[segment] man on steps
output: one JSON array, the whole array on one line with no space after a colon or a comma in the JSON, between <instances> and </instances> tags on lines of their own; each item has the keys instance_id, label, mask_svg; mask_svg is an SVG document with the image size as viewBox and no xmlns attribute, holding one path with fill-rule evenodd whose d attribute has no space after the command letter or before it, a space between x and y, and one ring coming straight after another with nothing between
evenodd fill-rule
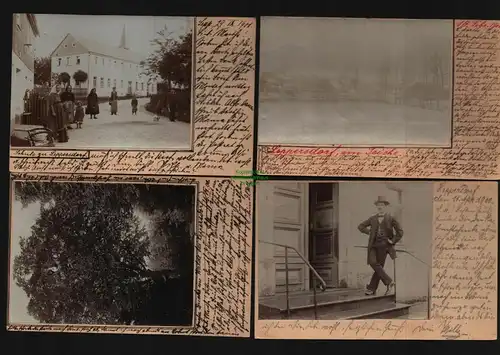
<instances>
[{"instance_id":1,"label":"man on steps","mask_svg":"<svg viewBox=\"0 0 500 355\"><path fill-rule=\"evenodd\" d=\"M403 235L403 231L399 223L391 215L386 212L387 207L389 203L383 196L379 196L374 203L377 209L377 213L360 224L358 228L360 232L369 236L367 251L367 263L371 266L374 271L370 283L367 285L365 295L375 295L380 281L381 280L387 288L385 294L389 294L394 288L395 284L391 278L384 270L384 265L388 253L392 259L396 258L395 244L400 241Z\"/></svg>"}]
</instances>

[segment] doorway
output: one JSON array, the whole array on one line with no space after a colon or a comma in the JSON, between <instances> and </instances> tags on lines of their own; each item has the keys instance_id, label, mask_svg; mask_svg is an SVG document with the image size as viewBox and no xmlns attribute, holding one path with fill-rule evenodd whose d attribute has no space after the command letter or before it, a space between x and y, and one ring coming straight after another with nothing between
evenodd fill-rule
<instances>
[{"instance_id":1,"label":"doorway","mask_svg":"<svg viewBox=\"0 0 500 355\"><path fill-rule=\"evenodd\" d=\"M339 254L338 231L338 212L339 208L338 197L338 183L309 183L309 259L311 264L326 283L327 287L332 288L339 286L338 267ZM313 287L311 274L310 283L310 287Z\"/></svg>"}]
</instances>

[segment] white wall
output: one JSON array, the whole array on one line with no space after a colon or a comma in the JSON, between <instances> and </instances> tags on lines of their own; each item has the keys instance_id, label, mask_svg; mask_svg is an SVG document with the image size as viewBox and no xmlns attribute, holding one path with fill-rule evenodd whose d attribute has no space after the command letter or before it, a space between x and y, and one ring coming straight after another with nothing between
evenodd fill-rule
<instances>
[{"instance_id":1,"label":"white wall","mask_svg":"<svg viewBox=\"0 0 500 355\"><path fill-rule=\"evenodd\" d=\"M89 61L88 54L80 54L76 55L73 55L61 57L53 57L51 59L51 72L54 74L59 74L65 72L69 74L71 78L70 85L73 87L77 87L77 86L73 78L73 75L76 71L81 70L87 73L90 79L89 66ZM85 83L81 83L80 87L87 88L89 80ZM81 59L78 65L77 63L77 58ZM61 63L59 66L59 58L61 59ZM69 65L68 62L68 57L69 59Z\"/></svg>"},{"instance_id":2,"label":"white wall","mask_svg":"<svg viewBox=\"0 0 500 355\"><path fill-rule=\"evenodd\" d=\"M19 58L13 51L12 54L12 65L11 69L12 73L11 86L11 120L15 119L16 115L21 115L24 110L24 100L23 102L24 95L27 89L32 90L34 87L34 74Z\"/></svg>"},{"instance_id":3,"label":"white wall","mask_svg":"<svg viewBox=\"0 0 500 355\"><path fill-rule=\"evenodd\" d=\"M401 207L398 203L398 194L387 187L386 183L372 182L350 182L348 183L340 183L339 192L340 211L339 238L339 278L347 283L348 287L364 288L369 282L373 271L367 264L367 250L355 246L366 246L368 242L368 236L360 233L357 228L360 223L377 212L373 203L379 195L385 196L391 204L388 211L393 215L401 215L400 220L405 235L397 247L409 251L430 264L431 254L432 228L433 221L432 212L432 184L424 182L410 182L398 183L397 186L403 189ZM428 268L409 256L399 252L396 261L396 269L397 299L402 300L419 298L427 295L428 285ZM394 275L393 263L388 255L385 268L390 277Z\"/></svg>"},{"instance_id":4,"label":"white wall","mask_svg":"<svg viewBox=\"0 0 500 355\"><path fill-rule=\"evenodd\" d=\"M142 70L138 64L119 60L113 58L100 56L92 54L81 54L58 57L52 57L52 73L59 74L66 71L72 77L77 70L84 70L88 75L88 79L86 83L82 83L81 87L90 89L94 88L93 82L93 78L96 77L96 90L99 96L109 96L113 86L115 86L119 96L125 96L128 92L128 81L132 82L131 88L132 93L143 96L148 92L148 76L142 74ZM156 81L151 81L148 93L152 94L156 93ZM71 77L71 86L76 87L75 81ZM104 87L101 87L100 78L104 78ZM76 64L78 56L80 59L80 65ZM69 58L69 66L67 63L67 58ZM59 58L62 60L59 66ZM137 87L136 91L136 83L138 83Z\"/></svg>"}]
</instances>

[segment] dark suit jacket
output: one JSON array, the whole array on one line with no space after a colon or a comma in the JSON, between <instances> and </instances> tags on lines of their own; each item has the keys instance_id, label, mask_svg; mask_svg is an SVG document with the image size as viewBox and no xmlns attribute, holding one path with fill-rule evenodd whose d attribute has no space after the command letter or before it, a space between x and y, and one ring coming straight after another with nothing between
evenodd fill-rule
<instances>
[{"instance_id":1,"label":"dark suit jacket","mask_svg":"<svg viewBox=\"0 0 500 355\"><path fill-rule=\"evenodd\" d=\"M400 225L393 217L388 214L385 214L381 227L385 229L385 233L389 239L393 243L388 247L388 252L392 259L396 259L396 252L393 246L402 239L403 235L403 230ZM369 235L368 247L367 260L368 264L368 257L370 248L372 247L375 240L378 226L378 219L377 215L374 215L369 218L361 223L358 228L361 233Z\"/></svg>"}]
</instances>

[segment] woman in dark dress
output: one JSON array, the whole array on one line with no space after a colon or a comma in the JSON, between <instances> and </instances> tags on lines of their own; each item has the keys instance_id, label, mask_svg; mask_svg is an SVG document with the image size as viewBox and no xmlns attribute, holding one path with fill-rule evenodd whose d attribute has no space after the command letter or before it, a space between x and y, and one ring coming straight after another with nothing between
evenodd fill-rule
<instances>
[{"instance_id":1,"label":"woman in dark dress","mask_svg":"<svg viewBox=\"0 0 500 355\"><path fill-rule=\"evenodd\" d=\"M60 85L54 85L48 98L49 104L49 110L50 118L48 123L49 127L54 133L57 141L63 143L68 141L69 139L67 132L67 128L65 122L65 114L61 100L60 95Z\"/></svg>"},{"instance_id":2,"label":"woman in dark dress","mask_svg":"<svg viewBox=\"0 0 500 355\"><path fill-rule=\"evenodd\" d=\"M70 85L68 85L65 90L61 95L61 102L62 102L65 114L65 123L68 129L72 129L71 125L74 121L75 101L75 96Z\"/></svg>"},{"instance_id":3,"label":"woman in dark dress","mask_svg":"<svg viewBox=\"0 0 500 355\"><path fill-rule=\"evenodd\" d=\"M97 114L99 114L99 109L98 96L97 96L95 88L93 88L87 97L87 101L86 114L90 114L90 119L97 119Z\"/></svg>"}]
</instances>

